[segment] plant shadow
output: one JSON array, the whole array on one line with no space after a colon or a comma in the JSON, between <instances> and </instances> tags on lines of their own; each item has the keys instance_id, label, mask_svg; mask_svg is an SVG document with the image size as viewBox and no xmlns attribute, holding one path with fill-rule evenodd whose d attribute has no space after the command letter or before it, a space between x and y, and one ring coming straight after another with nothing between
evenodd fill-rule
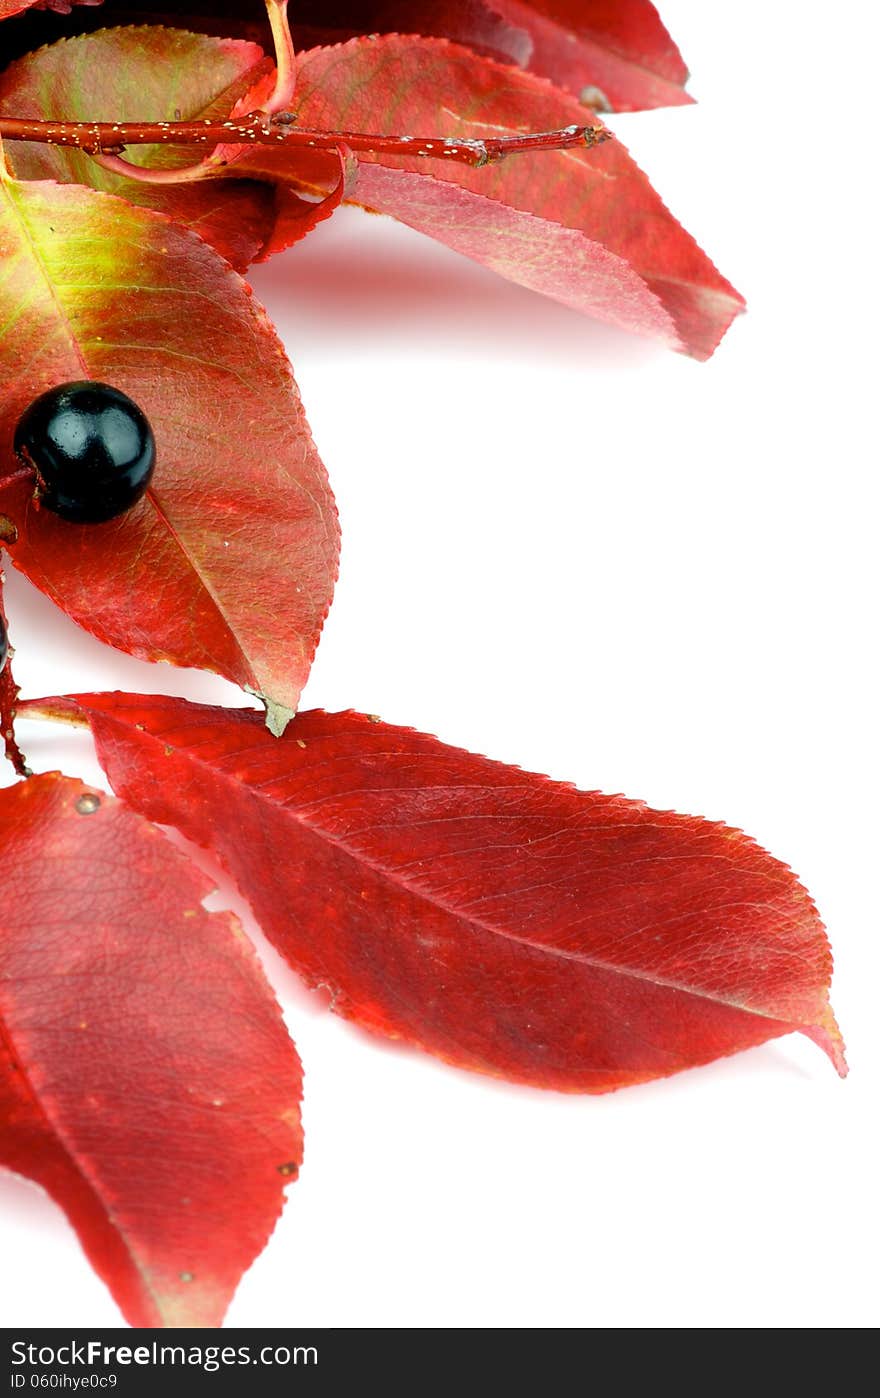
<instances>
[{"instance_id":1,"label":"plant shadow","mask_svg":"<svg viewBox=\"0 0 880 1398\"><path fill-rule=\"evenodd\" d=\"M612 326L600 323L513 283L424 236L385 217L346 207L302 242L252 271L251 282L288 344L335 357L400 348L409 356L438 347L462 349L469 355L542 366L582 364L585 370L625 365L635 371L668 356L668 351Z\"/></svg>"}]
</instances>

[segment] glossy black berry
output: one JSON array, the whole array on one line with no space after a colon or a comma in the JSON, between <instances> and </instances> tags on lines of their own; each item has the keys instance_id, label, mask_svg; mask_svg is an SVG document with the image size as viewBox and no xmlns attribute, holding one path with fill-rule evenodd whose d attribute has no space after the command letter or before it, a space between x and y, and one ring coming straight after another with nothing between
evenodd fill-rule
<instances>
[{"instance_id":1,"label":"glossy black berry","mask_svg":"<svg viewBox=\"0 0 880 1398\"><path fill-rule=\"evenodd\" d=\"M127 395L104 383L84 381L61 384L38 397L20 418L13 443L20 459L34 468L42 506L75 523L101 523L127 512L144 495L155 465L155 442L147 417Z\"/></svg>"},{"instance_id":2,"label":"glossy black berry","mask_svg":"<svg viewBox=\"0 0 880 1398\"><path fill-rule=\"evenodd\" d=\"M6 627L0 616L0 674L4 670L8 657L8 637Z\"/></svg>"}]
</instances>

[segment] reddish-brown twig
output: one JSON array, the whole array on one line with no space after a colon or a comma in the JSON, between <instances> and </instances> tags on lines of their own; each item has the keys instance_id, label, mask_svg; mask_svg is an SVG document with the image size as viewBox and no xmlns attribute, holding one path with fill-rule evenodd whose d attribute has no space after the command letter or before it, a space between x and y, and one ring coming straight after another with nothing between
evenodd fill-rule
<instances>
[{"instance_id":1,"label":"reddish-brown twig","mask_svg":"<svg viewBox=\"0 0 880 1398\"><path fill-rule=\"evenodd\" d=\"M344 131L324 131L298 127L291 113L281 112L272 118L259 111L222 121L213 120L146 123L105 123L33 120L26 118L0 117L0 137L10 141L29 141L81 149L91 154L117 154L130 145L216 146L221 145L267 146L335 152L341 144L356 153L393 155L453 162L479 167L513 155L596 146L612 137L606 127L594 125L573 125L557 130L500 137L470 138L403 136Z\"/></svg>"}]
</instances>

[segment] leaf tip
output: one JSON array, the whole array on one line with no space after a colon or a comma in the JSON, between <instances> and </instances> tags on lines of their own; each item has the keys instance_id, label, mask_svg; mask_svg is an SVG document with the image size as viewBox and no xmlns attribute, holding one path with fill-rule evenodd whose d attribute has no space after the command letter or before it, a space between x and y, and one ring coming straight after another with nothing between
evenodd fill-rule
<instances>
[{"instance_id":1,"label":"leaf tip","mask_svg":"<svg viewBox=\"0 0 880 1398\"><path fill-rule=\"evenodd\" d=\"M289 723L295 716L296 710L280 703L266 696L259 694L251 690L246 691L254 694L265 705L266 715L266 726L271 734L277 738L282 738Z\"/></svg>"},{"instance_id":2,"label":"leaf tip","mask_svg":"<svg viewBox=\"0 0 880 1398\"><path fill-rule=\"evenodd\" d=\"M845 1044L833 1012L829 1004L825 1014L820 1022L805 1029L806 1035L824 1051L841 1079L848 1077L849 1069L845 1053Z\"/></svg>"}]
</instances>

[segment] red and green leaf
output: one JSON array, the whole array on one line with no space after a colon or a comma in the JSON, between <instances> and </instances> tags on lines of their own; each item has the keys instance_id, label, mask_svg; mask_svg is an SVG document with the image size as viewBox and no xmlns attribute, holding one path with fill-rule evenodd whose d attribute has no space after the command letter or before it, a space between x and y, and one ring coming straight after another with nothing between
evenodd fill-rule
<instances>
[{"instance_id":1,"label":"red and green leaf","mask_svg":"<svg viewBox=\"0 0 880 1398\"><path fill-rule=\"evenodd\" d=\"M683 88L688 72L676 46L650 0L299 0L291 9L298 48L371 34L391 33L450 38L499 61L516 64L579 96L585 88L599 88L616 112L689 102ZM263 6L256 0L189 0L176 10L157 0L148 8L171 23L209 25L221 33L253 32L265 35ZM145 7L118 2L111 9L123 22L142 13Z\"/></svg>"},{"instance_id":2,"label":"red and green leaf","mask_svg":"<svg viewBox=\"0 0 880 1398\"><path fill-rule=\"evenodd\" d=\"M379 1033L408 1041L455 1064L548 1088L599 1093L680 1071L796 1030L809 1035L844 1073L843 1044L828 1001L832 956L815 906L790 870L736 830L700 819L651 810L639 802L581 791L443 745L435 739L353 714L302 713L281 741L273 741L253 714L194 705L172 698L111 694L32 702L27 711L90 724L113 789L145 814L213 850L250 902L266 934L309 983L329 988L336 1011Z\"/></svg>"},{"instance_id":3,"label":"red and green leaf","mask_svg":"<svg viewBox=\"0 0 880 1398\"><path fill-rule=\"evenodd\" d=\"M36 393L65 380L88 378L114 383L143 407L154 426L159 460L149 493L133 511L103 526L75 526L39 508L27 483L5 493L2 505L11 557L41 590L98 638L140 657L215 671L264 699L273 728L279 732L297 706L332 594L337 569L338 527L332 494L312 440L284 350L246 284L201 240L158 214L80 186L0 179L0 325L0 376L6 386L0 405L0 460L11 462L14 423Z\"/></svg>"},{"instance_id":4,"label":"red and green leaf","mask_svg":"<svg viewBox=\"0 0 880 1398\"><path fill-rule=\"evenodd\" d=\"M672 216L619 142L598 148L519 157L490 168L469 169L449 161L364 156L354 197L357 202L407 223L533 290L704 359L709 356L744 302ZM301 55L297 102L299 125L332 131L356 130L393 135L436 135L441 141L546 130L590 123L593 114L573 97L539 77L494 62L446 40L371 36ZM14 65L0 84L0 110L27 116L118 120L225 112L267 74L266 64L257 45L141 26L59 43ZM83 181L168 213L213 241L238 263L290 245L331 212L342 192L331 158L262 147L233 163L234 177L184 187L144 185L105 171L81 152L26 145L12 157L19 175ZM135 158L147 164L186 161L188 152L139 148ZM337 193L317 214L297 195L333 187ZM167 90L166 68L176 79Z\"/></svg>"},{"instance_id":5,"label":"red and green leaf","mask_svg":"<svg viewBox=\"0 0 880 1398\"><path fill-rule=\"evenodd\" d=\"M393 215L478 259L515 281L637 331L650 333L699 358L708 357L745 303L665 207L623 146L616 139L597 148L511 158L498 165L474 169L451 162L363 156L355 198L361 204ZM591 122L593 113L543 79L496 63L446 41L388 37L358 39L338 47L311 51L301 56L297 100L298 120L306 128L370 131L385 134L437 135L448 140L556 129ZM323 161L275 148L249 152L244 167L271 177L319 182L328 178Z\"/></svg>"},{"instance_id":6,"label":"red and green leaf","mask_svg":"<svg viewBox=\"0 0 880 1398\"><path fill-rule=\"evenodd\" d=\"M225 117L272 67L258 45L162 28L142 27L110 29L57 43L16 61L0 77L0 114L25 119L94 122L167 121ZM85 151L37 143L9 142L6 159L13 173L22 180L53 180L78 183L125 197L130 202L162 211L209 242L239 270L244 270L259 253L276 219L276 192L269 183L248 179L157 186L138 182L102 168ZM198 148L132 147L125 157L134 163L162 169L191 164L202 152Z\"/></svg>"},{"instance_id":7,"label":"red and green leaf","mask_svg":"<svg viewBox=\"0 0 880 1398\"><path fill-rule=\"evenodd\" d=\"M282 1207L285 1181L295 1178L302 1156L300 1063L253 950L230 914L208 914L201 904L212 885L158 830L116 801L57 774L33 778L0 792L0 855L5 878L0 916L0 1164L41 1184L67 1213L92 1264L111 1290L127 1320L134 1326L218 1326L243 1272L264 1247Z\"/></svg>"}]
</instances>

